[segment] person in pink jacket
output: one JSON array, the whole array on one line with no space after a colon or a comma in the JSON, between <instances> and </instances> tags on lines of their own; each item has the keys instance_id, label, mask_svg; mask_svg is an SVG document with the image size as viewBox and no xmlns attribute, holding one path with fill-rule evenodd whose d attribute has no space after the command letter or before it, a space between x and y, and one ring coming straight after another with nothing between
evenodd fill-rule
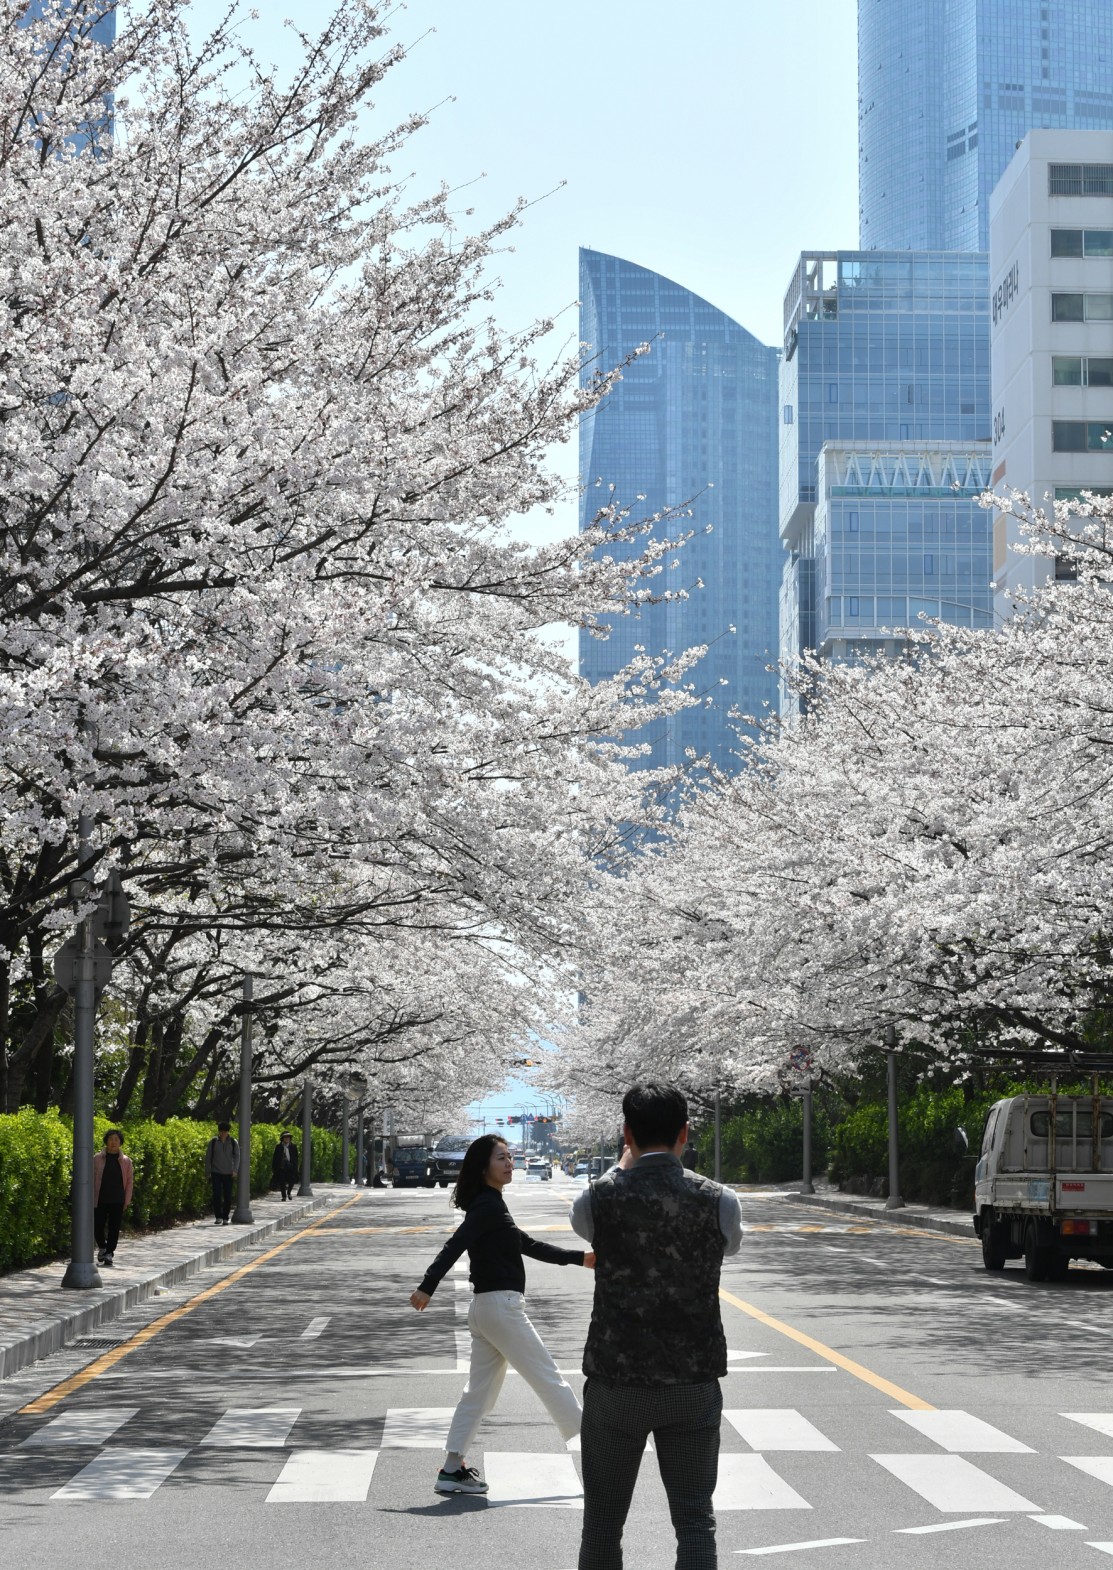
<instances>
[{"instance_id":1,"label":"person in pink jacket","mask_svg":"<svg viewBox=\"0 0 1113 1570\"><path fill-rule=\"evenodd\" d=\"M94 1230L98 1247L97 1262L108 1267L113 1265L123 1211L132 1202L134 1175L132 1161L122 1152L123 1134L119 1129L110 1129L104 1136L105 1149L93 1157Z\"/></svg>"}]
</instances>

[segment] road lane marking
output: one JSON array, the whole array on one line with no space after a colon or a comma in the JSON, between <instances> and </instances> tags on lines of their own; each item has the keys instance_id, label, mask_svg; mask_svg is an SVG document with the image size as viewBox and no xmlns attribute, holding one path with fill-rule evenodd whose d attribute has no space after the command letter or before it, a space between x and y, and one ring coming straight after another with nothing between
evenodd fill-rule
<instances>
[{"instance_id":1,"label":"road lane marking","mask_svg":"<svg viewBox=\"0 0 1113 1570\"><path fill-rule=\"evenodd\" d=\"M723 1417L754 1451L833 1452L840 1449L798 1411L791 1409L746 1409L724 1409Z\"/></svg>"},{"instance_id":2,"label":"road lane marking","mask_svg":"<svg viewBox=\"0 0 1113 1570\"><path fill-rule=\"evenodd\" d=\"M1059 1457L1066 1463L1104 1483L1113 1485L1113 1455L1083 1457L1075 1456Z\"/></svg>"},{"instance_id":3,"label":"road lane marking","mask_svg":"<svg viewBox=\"0 0 1113 1570\"><path fill-rule=\"evenodd\" d=\"M300 1415L301 1407L273 1407L253 1409L228 1409L201 1441L200 1445L227 1448L284 1448L290 1432Z\"/></svg>"},{"instance_id":4,"label":"road lane marking","mask_svg":"<svg viewBox=\"0 0 1113 1570\"><path fill-rule=\"evenodd\" d=\"M1032 1521L1054 1530L1071 1530L1084 1531L1088 1529L1084 1525L1064 1516L1036 1514L1029 1517Z\"/></svg>"},{"instance_id":5,"label":"road lane marking","mask_svg":"<svg viewBox=\"0 0 1113 1570\"><path fill-rule=\"evenodd\" d=\"M345 1502L362 1503L366 1500L379 1452L375 1450L339 1449L318 1451L293 1451L287 1459L282 1472L267 1494L266 1503L334 1503Z\"/></svg>"},{"instance_id":6,"label":"road lane marking","mask_svg":"<svg viewBox=\"0 0 1113 1570\"><path fill-rule=\"evenodd\" d=\"M998 1517L990 1518L975 1518L962 1521L939 1523L924 1526L894 1529L895 1533L905 1535L923 1535L974 1528L994 1524L1004 1524L1004 1518Z\"/></svg>"},{"instance_id":7,"label":"road lane marking","mask_svg":"<svg viewBox=\"0 0 1113 1570\"><path fill-rule=\"evenodd\" d=\"M572 1456L539 1452L487 1452L484 1456L484 1476L488 1484L487 1504L497 1506L559 1508L583 1510L583 1489Z\"/></svg>"},{"instance_id":8,"label":"road lane marking","mask_svg":"<svg viewBox=\"0 0 1113 1570\"><path fill-rule=\"evenodd\" d=\"M470 1331L457 1329L454 1332L456 1355L456 1372L468 1373L470 1369L471 1347L471 1340Z\"/></svg>"},{"instance_id":9,"label":"road lane marking","mask_svg":"<svg viewBox=\"0 0 1113 1570\"><path fill-rule=\"evenodd\" d=\"M116 1448L104 1451L51 1496L52 1500L93 1502L148 1499L189 1453L188 1449L178 1450Z\"/></svg>"},{"instance_id":10,"label":"road lane marking","mask_svg":"<svg viewBox=\"0 0 1113 1570\"><path fill-rule=\"evenodd\" d=\"M115 1365L133 1351L149 1342L162 1331L298 1242L317 1234L323 1223L362 1199L363 1195L356 1195L322 1217L245 1264L220 1281L204 1289L190 1300L156 1319L125 1342L106 1353L75 1375L71 1376L20 1409L18 1415L37 1415L47 1411Z\"/></svg>"},{"instance_id":11,"label":"road lane marking","mask_svg":"<svg viewBox=\"0 0 1113 1570\"><path fill-rule=\"evenodd\" d=\"M806 1510L813 1508L758 1454L730 1453L719 1457L718 1480L713 1497L714 1511Z\"/></svg>"},{"instance_id":12,"label":"road lane marking","mask_svg":"<svg viewBox=\"0 0 1113 1570\"><path fill-rule=\"evenodd\" d=\"M65 1413L44 1425L23 1441L19 1448L93 1445L102 1445L121 1427L140 1410L138 1406Z\"/></svg>"},{"instance_id":13,"label":"road lane marking","mask_svg":"<svg viewBox=\"0 0 1113 1570\"><path fill-rule=\"evenodd\" d=\"M1086 1546L1093 1548L1102 1553L1113 1556L1113 1542L1087 1542Z\"/></svg>"},{"instance_id":14,"label":"road lane marking","mask_svg":"<svg viewBox=\"0 0 1113 1570\"><path fill-rule=\"evenodd\" d=\"M387 1410L380 1448L423 1448L444 1449L455 1408L449 1407L421 1407L417 1408L392 1408Z\"/></svg>"},{"instance_id":15,"label":"road lane marking","mask_svg":"<svg viewBox=\"0 0 1113 1570\"><path fill-rule=\"evenodd\" d=\"M718 1296L744 1313L800 1344L902 1405L916 1410L933 1411L932 1405L801 1331L767 1314L721 1287Z\"/></svg>"},{"instance_id":16,"label":"road lane marking","mask_svg":"<svg viewBox=\"0 0 1113 1570\"><path fill-rule=\"evenodd\" d=\"M1070 1421L1083 1425L1109 1437L1113 1437L1113 1413L1076 1413L1061 1413L1060 1415Z\"/></svg>"},{"instance_id":17,"label":"road lane marking","mask_svg":"<svg viewBox=\"0 0 1113 1570\"><path fill-rule=\"evenodd\" d=\"M893 1411L893 1415L948 1452L976 1454L981 1453L1033 1453L1031 1448L980 1419L964 1411L955 1409L923 1412Z\"/></svg>"},{"instance_id":18,"label":"road lane marking","mask_svg":"<svg viewBox=\"0 0 1113 1570\"><path fill-rule=\"evenodd\" d=\"M322 1316L311 1319L305 1330L301 1334L299 1339L309 1340L318 1339L329 1323L331 1316Z\"/></svg>"},{"instance_id":19,"label":"road lane marking","mask_svg":"<svg viewBox=\"0 0 1113 1570\"><path fill-rule=\"evenodd\" d=\"M981 1507L1001 1512L1039 1513L1040 1508L960 1456L926 1454L872 1455L872 1459L943 1514L969 1514Z\"/></svg>"},{"instance_id":20,"label":"road lane marking","mask_svg":"<svg viewBox=\"0 0 1113 1570\"><path fill-rule=\"evenodd\" d=\"M735 1554L754 1556L802 1551L863 1543L869 1540L843 1537L825 1539L737 1550Z\"/></svg>"}]
</instances>

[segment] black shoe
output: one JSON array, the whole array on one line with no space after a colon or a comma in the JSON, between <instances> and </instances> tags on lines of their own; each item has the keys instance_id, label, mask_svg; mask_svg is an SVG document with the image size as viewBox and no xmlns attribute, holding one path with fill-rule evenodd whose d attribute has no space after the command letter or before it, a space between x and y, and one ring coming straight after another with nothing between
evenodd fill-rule
<instances>
[{"instance_id":1,"label":"black shoe","mask_svg":"<svg viewBox=\"0 0 1113 1570\"><path fill-rule=\"evenodd\" d=\"M478 1470L473 1467L461 1467L452 1473L442 1468L439 1473L434 1485L434 1491L443 1494L473 1494L482 1495L488 1493L488 1484L480 1478Z\"/></svg>"},{"instance_id":2,"label":"black shoe","mask_svg":"<svg viewBox=\"0 0 1113 1570\"><path fill-rule=\"evenodd\" d=\"M96 1260L98 1264L102 1264L105 1262L106 1252L103 1248L99 1248L96 1255Z\"/></svg>"},{"instance_id":3,"label":"black shoe","mask_svg":"<svg viewBox=\"0 0 1113 1570\"><path fill-rule=\"evenodd\" d=\"M113 1253L109 1252L104 1255L102 1262L106 1267L112 1267L114 1263Z\"/></svg>"}]
</instances>

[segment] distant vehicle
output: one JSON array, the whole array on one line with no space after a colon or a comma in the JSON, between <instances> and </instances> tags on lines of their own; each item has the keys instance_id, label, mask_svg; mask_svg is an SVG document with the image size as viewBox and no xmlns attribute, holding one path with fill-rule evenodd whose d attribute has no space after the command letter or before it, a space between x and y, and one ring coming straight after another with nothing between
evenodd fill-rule
<instances>
[{"instance_id":1,"label":"distant vehicle","mask_svg":"<svg viewBox=\"0 0 1113 1570\"><path fill-rule=\"evenodd\" d=\"M550 1161L540 1156L531 1156L526 1158L526 1177L536 1177L542 1180L551 1180L552 1174L552 1166Z\"/></svg>"},{"instance_id":2,"label":"distant vehicle","mask_svg":"<svg viewBox=\"0 0 1113 1570\"><path fill-rule=\"evenodd\" d=\"M442 1188L456 1183L466 1151L471 1141L468 1135L450 1135L444 1136L436 1142L433 1152L433 1176Z\"/></svg>"},{"instance_id":3,"label":"distant vehicle","mask_svg":"<svg viewBox=\"0 0 1113 1570\"><path fill-rule=\"evenodd\" d=\"M590 1170L590 1163L584 1159L575 1163L572 1176L589 1176Z\"/></svg>"},{"instance_id":4,"label":"distant vehicle","mask_svg":"<svg viewBox=\"0 0 1113 1570\"><path fill-rule=\"evenodd\" d=\"M418 1146L399 1146L394 1150L392 1186L396 1188L411 1186L434 1187L435 1183L432 1152L426 1147Z\"/></svg>"},{"instance_id":5,"label":"distant vehicle","mask_svg":"<svg viewBox=\"0 0 1113 1570\"><path fill-rule=\"evenodd\" d=\"M1072 1258L1087 1259L1113 1271L1113 1098L1031 1095L997 1101L987 1115L976 1169L974 1229L981 1240L983 1261L987 1271L1001 1271L1009 1258L1023 1257L1028 1280L1063 1280Z\"/></svg>"},{"instance_id":6,"label":"distant vehicle","mask_svg":"<svg viewBox=\"0 0 1113 1570\"><path fill-rule=\"evenodd\" d=\"M513 1165L515 1170L525 1170L527 1159L524 1153L515 1153L513 1156Z\"/></svg>"},{"instance_id":7,"label":"distant vehicle","mask_svg":"<svg viewBox=\"0 0 1113 1570\"><path fill-rule=\"evenodd\" d=\"M594 1178L599 1177L616 1163L613 1158L602 1156L595 1156L590 1159L589 1166L589 1177Z\"/></svg>"}]
</instances>

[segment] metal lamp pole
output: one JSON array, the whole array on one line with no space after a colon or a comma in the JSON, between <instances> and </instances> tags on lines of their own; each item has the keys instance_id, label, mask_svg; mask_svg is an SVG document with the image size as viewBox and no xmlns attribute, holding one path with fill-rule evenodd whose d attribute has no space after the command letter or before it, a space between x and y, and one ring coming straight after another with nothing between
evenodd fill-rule
<instances>
[{"instance_id":1,"label":"metal lamp pole","mask_svg":"<svg viewBox=\"0 0 1113 1570\"><path fill-rule=\"evenodd\" d=\"M887 1211L906 1207L900 1193L899 1170L899 1150L896 1053L896 1029L891 1024L885 1031L887 1059L889 1174L889 1193L885 1207Z\"/></svg>"},{"instance_id":2,"label":"metal lamp pole","mask_svg":"<svg viewBox=\"0 0 1113 1570\"><path fill-rule=\"evenodd\" d=\"M312 1104L312 1081L308 1076L304 1079L302 1102L302 1162L301 1181L298 1192L298 1197L313 1197L311 1181Z\"/></svg>"},{"instance_id":3,"label":"metal lamp pole","mask_svg":"<svg viewBox=\"0 0 1113 1570\"><path fill-rule=\"evenodd\" d=\"M342 1181L347 1186L350 1182L350 1157L349 1124L350 1115L348 1089L346 1084L342 1090Z\"/></svg>"},{"instance_id":4,"label":"metal lamp pole","mask_svg":"<svg viewBox=\"0 0 1113 1570\"><path fill-rule=\"evenodd\" d=\"M233 1224L254 1224L250 1199L251 1165L252 1032L253 976L246 974L243 981L243 1013L241 1035L241 1052L239 1098L239 1164L236 1207L232 1217Z\"/></svg>"},{"instance_id":5,"label":"metal lamp pole","mask_svg":"<svg viewBox=\"0 0 1113 1570\"><path fill-rule=\"evenodd\" d=\"M361 1102L357 1110L356 1137L356 1184L360 1187L364 1186L366 1181L365 1172L365 1106Z\"/></svg>"},{"instance_id":6,"label":"metal lamp pole","mask_svg":"<svg viewBox=\"0 0 1113 1570\"><path fill-rule=\"evenodd\" d=\"M102 1282L94 1260L93 1199L94 1092L94 1040L96 1008L94 921L91 914L79 924L74 993L74 1091L71 1254L61 1285L66 1288L84 1290L100 1288ZM92 887L81 876L91 860L92 819L88 813L81 813L78 822L79 851L78 876L70 890L75 899L87 899Z\"/></svg>"},{"instance_id":7,"label":"metal lamp pole","mask_svg":"<svg viewBox=\"0 0 1113 1570\"><path fill-rule=\"evenodd\" d=\"M803 1124L803 1163L802 1180L800 1190L801 1194L814 1194L815 1190L812 1175L813 1155L812 1144L813 1086L810 1078L801 1093Z\"/></svg>"},{"instance_id":8,"label":"metal lamp pole","mask_svg":"<svg viewBox=\"0 0 1113 1570\"><path fill-rule=\"evenodd\" d=\"M721 1096L720 1089L716 1087L714 1097L714 1181L721 1182Z\"/></svg>"}]
</instances>

